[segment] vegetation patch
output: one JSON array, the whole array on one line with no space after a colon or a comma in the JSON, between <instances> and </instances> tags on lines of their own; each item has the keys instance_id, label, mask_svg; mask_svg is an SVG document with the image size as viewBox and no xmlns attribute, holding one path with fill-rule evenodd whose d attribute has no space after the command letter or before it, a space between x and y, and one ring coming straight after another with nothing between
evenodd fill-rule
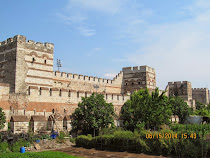
<instances>
[{"instance_id":1,"label":"vegetation patch","mask_svg":"<svg viewBox=\"0 0 210 158\"><path fill-rule=\"evenodd\" d=\"M42 152L35 152L19 153L14 153L4 154L0 155L0 158L80 158L75 156L74 156L66 154L67 153L59 152L49 151L46 151Z\"/></svg>"}]
</instances>

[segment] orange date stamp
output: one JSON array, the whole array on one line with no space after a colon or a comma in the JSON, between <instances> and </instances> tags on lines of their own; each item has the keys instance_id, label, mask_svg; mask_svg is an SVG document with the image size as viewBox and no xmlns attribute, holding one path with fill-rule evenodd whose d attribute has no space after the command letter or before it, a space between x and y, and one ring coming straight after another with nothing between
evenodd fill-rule
<instances>
[{"instance_id":1,"label":"orange date stamp","mask_svg":"<svg viewBox=\"0 0 210 158\"><path fill-rule=\"evenodd\" d=\"M173 133L160 133L156 134L158 133L150 134L152 133L147 133L146 136L147 139L179 139L177 138L188 139L186 138L196 139L196 133L190 133L192 134L184 133L179 133L181 134Z\"/></svg>"}]
</instances>

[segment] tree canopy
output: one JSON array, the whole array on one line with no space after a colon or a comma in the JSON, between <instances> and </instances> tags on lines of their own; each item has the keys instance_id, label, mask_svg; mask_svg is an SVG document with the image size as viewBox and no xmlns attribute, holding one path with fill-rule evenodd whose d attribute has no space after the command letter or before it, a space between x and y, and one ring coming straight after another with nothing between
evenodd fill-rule
<instances>
[{"instance_id":1,"label":"tree canopy","mask_svg":"<svg viewBox=\"0 0 210 158\"><path fill-rule=\"evenodd\" d=\"M0 129L3 129L5 125L4 125L6 121L6 118L5 113L4 113L2 108L0 108Z\"/></svg>"},{"instance_id":2,"label":"tree canopy","mask_svg":"<svg viewBox=\"0 0 210 158\"><path fill-rule=\"evenodd\" d=\"M202 103L197 101L196 104L196 108L197 110L201 110L201 109L205 108L205 105Z\"/></svg>"},{"instance_id":3,"label":"tree canopy","mask_svg":"<svg viewBox=\"0 0 210 158\"><path fill-rule=\"evenodd\" d=\"M192 111L187 104L183 99L177 96L175 97L170 97L169 102L172 106L172 109L173 115L177 115L179 117L179 121L180 123L184 123L186 119L186 116L189 116L190 112Z\"/></svg>"},{"instance_id":4,"label":"tree canopy","mask_svg":"<svg viewBox=\"0 0 210 158\"><path fill-rule=\"evenodd\" d=\"M142 89L136 92L135 91L133 95L131 95L131 99L125 102L125 103L122 107L121 114L124 120L124 124L126 129L134 131L133 130L135 129L144 126L144 124L147 129L153 129L158 128L162 124L169 124L170 122L170 118L172 114L171 106L168 100L168 97L164 95L166 93L164 92L160 95L159 96L159 91L157 87L154 92L153 91L151 95L148 90L149 89Z\"/></svg>"},{"instance_id":5,"label":"tree canopy","mask_svg":"<svg viewBox=\"0 0 210 158\"><path fill-rule=\"evenodd\" d=\"M114 121L113 117L116 116L112 103L106 103L102 94L94 94L94 93L89 97L82 97L82 103L81 101L78 105L78 108L76 108L74 113L72 115L73 118L71 123L74 131L78 132L80 129L84 135L90 133L94 135L95 135L95 131L97 136L98 133L100 128L104 128L109 126L110 125L114 126Z\"/></svg>"}]
</instances>

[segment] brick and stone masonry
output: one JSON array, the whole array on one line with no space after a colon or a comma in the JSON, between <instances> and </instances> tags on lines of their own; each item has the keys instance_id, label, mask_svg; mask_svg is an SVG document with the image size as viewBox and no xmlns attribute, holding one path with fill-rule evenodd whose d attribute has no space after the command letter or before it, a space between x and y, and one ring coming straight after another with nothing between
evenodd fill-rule
<instances>
[{"instance_id":1,"label":"brick and stone masonry","mask_svg":"<svg viewBox=\"0 0 210 158\"><path fill-rule=\"evenodd\" d=\"M17 35L12 38L10 38L0 43L0 105L5 111L8 123L11 118L11 116L16 115L26 116L30 118L35 125L36 122L33 117L38 115L43 116L48 120L50 115L54 112L62 114L64 116L72 114L77 106L78 102L80 102L82 97L90 96L93 92L103 94L105 99L109 103L113 103L116 114L120 114L121 106L130 98L129 94L138 89L148 87L151 91L156 87L155 70L147 66L123 68L112 80L77 74L55 71L53 69L53 62L54 58L53 54L54 48L54 44L37 42L30 40L27 41L25 36ZM69 129L69 125L63 124L63 121L58 124L59 128L64 125ZM32 127L35 133L39 128L37 124L37 127ZM93 87L96 85L100 86L97 90ZM65 117L68 122L69 120Z\"/></svg>"},{"instance_id":2,"label":"brick and stone masonry","mask_svg":"<svg viewBox=\"0 0 210 158\"><path fill-rule=\"evenodd\" d=\"M69 121L71 115L81 100L81 97L87 97L96 92L103 94L107 103L113 103L115 112L119 115L122 106L130 97L133 92L142 88L148 88L150 92L155 90L156 86L156 79L155 70L152 68L147 66L125 67L112 79L107 79L83 75L56 71L53 70L54 50L54 44L37 42L30 40L27 41L25 36L17 35L0 43L0 105L6 114L7 122L11 120L12 116L25 116L34 123L33 131L36 132L44 125L36 120L34 116L44 116L48 121L47 128L52 128L52 121L50 116L57 112L62 115L64 120L58 120L58 125L59 130L64 127L66 129L70 129ZM208 103L208 90L192 91L190 83L186 81L182 83L169 83L166 89L170 95L176 92L173 87L179 87L178 93L191 107L194 102L202 97L201 101ZM96 84L99 88L95 89ZM7 130L6 126L3 130Z\"/></svg>"}]
</instances>

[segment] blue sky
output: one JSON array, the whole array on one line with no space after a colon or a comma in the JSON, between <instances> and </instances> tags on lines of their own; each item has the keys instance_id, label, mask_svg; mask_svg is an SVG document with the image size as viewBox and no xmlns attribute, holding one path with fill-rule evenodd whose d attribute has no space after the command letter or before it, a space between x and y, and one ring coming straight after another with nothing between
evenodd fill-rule
<instances>
[{"instance_id":1,"label":"blue sky","mask_svg":"<svg viewBox=\"0 0 210 158\"><path fill-rule=\"evenodd\" d=\"M19 0L17 1L1 1L0 10L1 17L0 28L0 42L17 34L26 36L28 40L33 40L37 42L47 42L54 43L54 61L56 65L56 59L61 59L62 65L61 71L105 78L112 78L125 67L147 65L156 69L157 86L164 90L168 82L173 81L191 81L194 88L210 87L210 75L209 71L210 65L209 59L210 55L210 1L208 0L149 0L68 0L58 1L54 0L36 1Z\"/></svg>"}]
</instances>

